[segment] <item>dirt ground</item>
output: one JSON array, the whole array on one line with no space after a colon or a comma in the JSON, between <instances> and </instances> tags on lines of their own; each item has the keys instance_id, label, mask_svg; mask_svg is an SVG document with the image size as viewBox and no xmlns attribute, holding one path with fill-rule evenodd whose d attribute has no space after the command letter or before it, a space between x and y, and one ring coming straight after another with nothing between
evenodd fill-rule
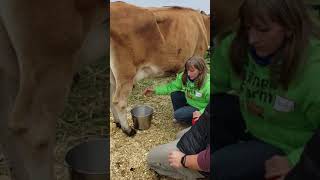
<instances>
[{"instance_id":1,"label":"dirt ground","mask_svg":"<svg viewBox=\"0 0 320 180\"><path fill-rule=\"evenodd\" d=\"M150 129L140 131L139 129L134 137L127 137L120 129L116 127L112 117L110 123L110 135L111 139L110 142L111 164L110 162L111 179L121 180L138 179L144 180L159 179L168 179L170 178L160 177L147 166L146 158L149 151L154 147L160 144L168 143L170 141L174 140L177 132L185 128L184 126L172 123L173 116L173 112L170 97L168 96L159 96L155 95L149 96L143 96L142 93L145 88L152 85L165 83L173 78L166 78L147 80L142 81L137 84L136 85L129 99L129 106L127 109L127 115L129 123L132 127L132 120L130 110L136 105L142 105L140 104L150 105L155 110L154 115L152 120Z\"/></svg>"}]
</instances>

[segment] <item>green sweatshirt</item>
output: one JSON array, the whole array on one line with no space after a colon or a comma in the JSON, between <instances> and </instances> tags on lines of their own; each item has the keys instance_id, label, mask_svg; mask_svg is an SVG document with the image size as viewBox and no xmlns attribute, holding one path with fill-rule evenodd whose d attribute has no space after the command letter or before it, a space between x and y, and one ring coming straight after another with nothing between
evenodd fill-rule
<instances>
[{"instance_id":1,"label":"green sweatshirt","mask_svg":"<svg viewBox=\"0 0 320 180\"><path fill-rule=\"evenodd\" d=\"M216 50L214 56L211 78L214 85L214 93L225 92L231 90L235 90L239 96L241 109L242 114L247 126L247 130L256 137L281 149L286 153L291 165L295 165L299 159L304 147L306 143L311 137L317 128L320 128L320 84L318 78L320 74L320 41L317 39L311 39L310 44L307 49L305 58L307 58L305 65L300 65L297 74L291 82L287 91L277 88L273 88L270 82L269 73L269 66L261 66L255 63L255 62L248 53L248 62L245 67L246 71L246 76L244 80L240 80L234 73L230 64L228 52L230 48L231 42L234 36L232 35L225 39Z\"/></svg>"},{"instance_id":2,"label":"green sweatshirt","mask_svg":"<svg viewBox=\"0 0 320 180\"><path fill-rule=\"evenodd\" d=\"M167 95L175 91L181 91L185 93L187 102L189 105L199 109L200 112L203 113L209 101L210 97L210 76L208 73L201 88L197 90L195 83L191 82L192 81L187 80L186 86L184 86L182 80L182 76L183 72L177 75L176 79L167 84L160 86L156 87L155 90L155 94L160 95Z\"/></svg>"}]
</instances>

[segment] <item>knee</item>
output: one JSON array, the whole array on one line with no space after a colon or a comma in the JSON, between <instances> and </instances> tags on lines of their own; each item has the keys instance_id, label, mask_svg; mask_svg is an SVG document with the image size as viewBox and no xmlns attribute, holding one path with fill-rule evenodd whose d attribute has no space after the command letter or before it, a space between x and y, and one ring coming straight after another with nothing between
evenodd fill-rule
<instances>
[{"instance_id":1,"label":"knee","mask_svg":"<svg viewBox=\"0 0 320 180\"><path fill-rule=\"evenodd\" d=\"M177 91L170 93L171 100L172 99L173 99L177 96L178 92L179 91Z\"/></svg>"},{"instance_id":2,"label":"knee","mask_svg":"<svg viewBox=\"0 0 320 180\"><path fill-rule=\"evenodd\" d=\"M147 158L147 163L149 167L154 167L159 166L160 163L157 159L157 154L158 154L160 153L156 153L155 148L154 148L148 153Z\"/></svg>"},{"instance_id":3,"label":"knee","mask_svg":"<svg viewBox=\"0 0 320 180\"><path fill-rule=\"evenodd\" d=\"M147 156L147 162L150 167L158 167L162 165L167 161L168 154L166 150L164 150L164 145L160 145L156 147L152 149L151 149Z\"/></svg>"},{"instance_id":4,"label":"knee","mask_svg":"<svg viewBox=\"0 0 320 180\"><path fill-rule=\"evenodd\" d=\"M172 100L173 99L177 99L184 98L184 93L180 91L175 91L170 94Z\"/></svg>"},{"instance_id":5,"label":"knee","mask_svg":"<svg viewBox=\"0 0 320 180\"><path fill-rule=\"evenodd\" d=\"M176 109L178 110L174 111L173 115L176 120L180 122L189 123L191 123L192 117L192 113L187 112L180 108L181 109Z\"/></svg>"},{"instance_id":6,"label":"knee","mask_svg":"<svg viewBox=\"0 0 320 180\"><path fill-rule=\"evenodd\" d=\"M177 110L173 112L175 113L173 115L176 120L181 120L183 118L183 114L181 113Z\"/></svg>"},{"instance_id":7,"label":"knee","mask_svg":"<svg viewBox=\"0 0 320 180\"><path fill-rule=\"evenodd\" d=\"M154 159L153 156L154 156L152 150L147 154L147 163L150 167L152 165L154 161L152 160Z\"/></svg>"}]
</instances>

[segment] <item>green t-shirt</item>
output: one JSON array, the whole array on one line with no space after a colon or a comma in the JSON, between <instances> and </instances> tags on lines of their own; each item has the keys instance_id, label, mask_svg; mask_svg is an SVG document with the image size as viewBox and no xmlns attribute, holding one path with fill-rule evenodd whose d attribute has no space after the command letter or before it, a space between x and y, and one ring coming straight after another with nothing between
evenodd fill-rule
<instances>
[{"instance_id":1,"label":"green t-shirt","mask_svg":"<svg viewBox=\"0 0 320 180\"><path fill-rule=\"evenodd\" d=\"M296 75L291 82L287 91L280 88L276 88L270 84L269 66L263 66L256 64L248 53L248 61L245 66L246 75L244 81L237 77L232 70L228 52L230 48L231 42L234 36L232 35L224 39L215 52L212 67L212 72L211 76L214 89L213 93L226 92L232 90L236 91L239 96L241 112L246 123L247 130L256 137L281 149L286 153L291 165L295 165L299 159L305 145L314 133L320 126L320 82L318 78L320 74L320 41L317 39L311 39L308 47L306 50L306 64L300 65Z\"/></svg>"},{"instance_id":2,"label":"green t-shirt","mask_svg":"<svg viewBox=\"0 0 320 180\"><path fill-rule=\"evenodd\" d=\"M175 91L181 91L185 93L186 99L188 104L198 109L202 113L203 113L209 101L210 97L210 76L208 73L201 88L199 89L197 88L195 83L188 80L187 81L186 85L183 85L182 80L182 76L183 72L177 75L176 79L167 84L161 86L157 86L155 89L155 93L158 95L167 95Z\"/></svg>"}]
</instances>

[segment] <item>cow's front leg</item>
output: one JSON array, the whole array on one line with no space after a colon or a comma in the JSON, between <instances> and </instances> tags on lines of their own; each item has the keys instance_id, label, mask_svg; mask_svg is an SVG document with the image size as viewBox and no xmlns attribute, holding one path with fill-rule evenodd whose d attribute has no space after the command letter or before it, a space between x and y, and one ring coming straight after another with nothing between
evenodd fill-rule
<instances>
[{"instance_id":1,"label":"cow's front leg","mask_svg":"<svg viewBox=\"0 0 320 180\"><path fill-rule=\"evenodd\" d=\"M136 134L136 130L132 128L128 125L127 116L127 105L128 97L131 91L132 91L133 83L133 78L125 81L121 81L117 82L116 87L116 89L113 97L112 104L114 107L117 113L120 123L122 130L129 136L133 136Z\"/></svg>"},{"instance_id":2,"label":"cow's front leg","mask_svg":"<svg viewBox=\"0 0 320 180\"><path fill-rule=\"evenodd\" d=\"M115 106L111 100L109 100L110 104L110 109L112 113L114 121L116 125L116 127L121 128L120 122L119 118L118 113ZM114 75L112 71L112 69L110 69L110 96L109 98L115 97L114 96L116 88L116 83Z\"/></svg>"},{"instance_id":3,"label":"cow's front leg","mask_svg":"<svg viewBox=\"0 0 320 180\"><path fill-rule=\"evenodd\" d=\"M19 60L22 62L20 74L20 87L11 116L9 119L9 124L11 140L16 142L17 153L21 160L19 163L23 163L27 175L23 180L51 180L55 179L53 166L54 162L54 157L53 153L55 138L56 121L59 113L62 111L65 97L69 89L71 83L73 68L73 57L70 55L60 56L38 56L30 57L26 56Z\"/></svg>"},{"instance_id":4,"label":"cow's front leg","mask_svg":"<svg viewBox=\"0 0 320 180\"><path fill-rule=\"evenodd\" d=\"M10 162L9 166L14 170L13 179L23 180L27 174L22 163L19 161L21 160L17 153L16 144L12 139L10 139L8 128L8 123L9 115L12 110L18 90L19 82L19 68L17 58L14 50L10 41L6 30L0 20L0 141L2 148L4 154L9 158Z\"/></svg>"}]
</instances>

